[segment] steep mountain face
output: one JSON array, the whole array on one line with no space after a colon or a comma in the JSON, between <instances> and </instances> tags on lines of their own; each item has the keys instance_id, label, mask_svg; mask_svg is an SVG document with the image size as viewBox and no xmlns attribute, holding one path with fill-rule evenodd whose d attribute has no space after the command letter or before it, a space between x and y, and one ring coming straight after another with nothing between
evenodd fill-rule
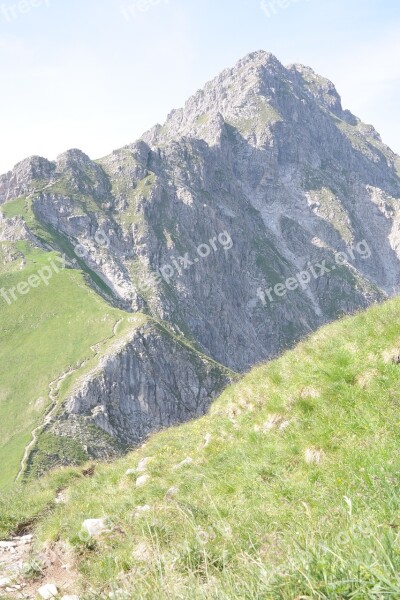
<instances>
[{"instance_id":1,"label":"steep mountain face","mask_svg":"<svg viewBox=\"0 0 400 600\"><path fill-rule=\"evenodd\" d=\"M342 108L340 98L333 84L302 65L283 66L273 55L259 51L244 58L232 69L226 70L188 100L184 108L172 112L163 126L157 125L138 141L94 162L79 150L71 150L52 162L37 157L25 160L0 179L0 204L4 204L0 224L0 241L28 240L46 250L53 247L69 255L72 267L83 269L93 287L115 306L126 311L142 312L166 323L172 333L184 337L203 354L237 372L270 357L324 323L396 292L400 273L400 160L381 140L376 131ZM126 361L110 376L103 372L94 393L85 389L75 411L89 402L90 410L110 404L109 388L118 380L116 406L121 405L127 393L124 380L140 377L129 357L133 350L128 347ZM152 392L144 385L144 403ZM130 397L139 398L135 382ZM158 428L166 419L155 419ZM134 430L134 420L127 427Z\"/></svg>"}]
</instances>

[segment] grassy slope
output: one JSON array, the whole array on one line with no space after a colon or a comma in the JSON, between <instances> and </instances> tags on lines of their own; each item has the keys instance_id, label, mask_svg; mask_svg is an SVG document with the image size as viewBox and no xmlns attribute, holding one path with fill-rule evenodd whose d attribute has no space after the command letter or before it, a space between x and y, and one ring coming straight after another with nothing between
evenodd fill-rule
<instances>
[{"instance_id":1,"label":"grassy slope","mask_svg":"<svg viewBox=\"0 0 400 600\"><path fill-rule=\"evenodd\" d=\"M127 598L261 598L290 599L297 598L356 599L400 597L399 444L399 399L400 365L390 359L400 349L400 300L396 299L363 313L325 327L279 359L259 367L223 393L206 418L155 435L142 448L111 465L98 466L93 478L83 478L78 468L59 471L27 488L16 488L12 498L5 496L0 501L0 533L6 534L36 514L38 543L60 539L70 542L77 551L85 585L96 590L94 597L87 592L83 598L99 597L116 588L128 590ZM83 519L108 517L114 530L96 542L79 535ZM143 488L135 488L135 477L124 474L144 457L153 457L147 468L151 478ZM64 506L51 504L56 490L66 485L68 500ZM307 463L304 456L311 450L320 455L320 463ZM276 426L264 431L273 414L278 424L287 421L285 429ZM177 470L173 467L189 456L194 462ZM150 511L135 517L139 505L150 505ZM172 498L165 494L173 486L178 488ZM207 433L212 436L209 445L203 444Z\"/></svg>"},{"instance_id":2,"label":"grassy slope","mask_svg":"<svg viewBox=\"0 0 400 600\"><path fill-rule=\"evenodd\" d=\"M49 405L49 383L71 368L94 356L90 346L112 337L114 326L120 319L124 320L117 332L122 331L129 315L111 307L85 284L83 275L80 271L66 269L52 275L48 287L42 282L39 287L31 289L27 295L20 295L10 306L0 297L0 488L10 485L17 474L24 448L31 438L31 430L40 423ZM0 288L10 289L48 264L51 257L57 266L56 254L33 249L27 243L18 243L18 258L0 272ZM23 255L26 261L25 268L20 268Z\"/></svg>"}]
</instances>

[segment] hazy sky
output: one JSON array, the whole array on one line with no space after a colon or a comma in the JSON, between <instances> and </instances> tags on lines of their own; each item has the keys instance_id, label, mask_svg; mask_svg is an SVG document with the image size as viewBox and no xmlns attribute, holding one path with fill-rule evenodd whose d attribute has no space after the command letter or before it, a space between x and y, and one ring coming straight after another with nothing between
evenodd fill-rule
<instances>
[{"instance_id":1,"label":"hazy sky","mask_svg":"<svg viewBox=\"0 0 400 600\"><path fill-rule=\"evenodd\" d=\"M386 143L400 154L400 126L397 114L400 94L400 0L265 0L263 11L260 0L21 0L0 0L0 68L2 92L0 98L0 128L2 139L0 155L0 172L5 172L17 162L30 155L37 154L53 159L68 148L79 147L93 158L98 158L132 141L157 122L163 122L171 109L180 107L189 96L220 71L251 51L262 49L272 52L285 64L301 62L333 80L342 96L344 107L375 126Z\"/></svg>"}]
</instances>

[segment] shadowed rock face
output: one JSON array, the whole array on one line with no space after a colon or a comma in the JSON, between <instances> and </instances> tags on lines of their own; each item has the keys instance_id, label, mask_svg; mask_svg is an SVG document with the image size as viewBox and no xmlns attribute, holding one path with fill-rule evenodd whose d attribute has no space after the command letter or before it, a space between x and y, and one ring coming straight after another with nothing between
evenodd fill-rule
<instances>
[{"instance_id":1,"label":"shadowed rock face","mask_svg":"<svg viewBox=\"0 0 400 600\"><path fill-rule=\"evenodd\" d=\"M229 373L188 347L165 330L154 324L148 324L121 342L105 356L94 370L78 380L74 391L64 404L63 409L45 427L45 434L61 441L61 445L71 439L78 444L83 457L99 459L110 459L139 444L151 433L162 428L203 416L206 412L212 400L230 380ZM55 453L52 457L46 456L46 467L40 466L43 459L40 440L38 446L34 448L29 458L29 469L39 475L51 466L69 463L68 459Z\"/></svg>"},{"instance_id":2,"label":"shadowed rock face","mask_svg":"<svg viewBox=\"0 0 400 600\"><path fill-rule=\"evenodd\" d=\"M29 196L35 217L72 248L79 246L81 259L107 286L109 300L129 310L147 312L192 341L204 354L238 372L272 356L327 321L396 292L400 273L400 159L383 143L376 131L342 108L340 97L332 83L302 65L283 66L273 55L257 51L224 72L189 99L184 108L172 112L163 126L157 125L136 142L94 163L79 150L70 150L53 163L37 157L23 161L0 179L0 204L21 196ZM107 368L98 383L80 394L82 405L96 397L100 407L111 382ZM121 388L115 411L122 411L126 380L135 369L127 349L126 363L116 366ZM0 222L2 239L13 239L11 229L22 226L19 218ZM148 398L153 394L147 370L138 377ZM79 412L79 403L69 405L73 413ZM169 405L164 395L155 403ZM185 377L181 369L175 378ZM154 345L155 357L161 347Z\"/></svg>"},{"instance_id":3,"label":"shadowed rock face","mask_svg":"<svg viewBox=\"0 0 400 600\"><path fill-rule=\"evenodd\" d=\"M125 347L105 361L100 375L87 378L78 392L67 401L66 408L66 415L86 415L95 424L117 439L122 439L130 445L137 444L153 430L204 415L209 405L209 401L227 380L217 366L213 366L169 338L151 327L137 332ZM108 398L104 405L99 405L99 398Z\"/></svg>"}]
</instances>

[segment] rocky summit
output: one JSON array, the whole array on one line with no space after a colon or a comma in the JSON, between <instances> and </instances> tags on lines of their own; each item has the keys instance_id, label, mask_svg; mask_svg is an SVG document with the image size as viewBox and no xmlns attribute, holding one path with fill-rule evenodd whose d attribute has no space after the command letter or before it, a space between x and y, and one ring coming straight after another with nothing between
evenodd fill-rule
<instances>
[{"instance_id":1,"label":"rocky summit","mask_svg":"<svg viewBox=\"0 0 400 600\"><path fill-rule=\"evenodd\" d=\"M325 323L397 293L400 273L400 159L382 141L378 133L344 108L334 84L304 65L283 66L272 54L261 51L248 55L192 96L182 109L172 111L163 126L157 125L135 142L95 162L79 150L70 150L53 162L36 156L25 160L0 178L0 322L5 354L18 349L33 365L38 377L22 383L18 404L24 415L20 438L3 437L3 452L16 452L9 478L40 473L52 465L78 462L90 457L109 457L139 443L152 431L205 413L212 399L229 380L259 362L273 357ZM0 376L0 398L11 407L11 386ZM30 331L32 345L20 348L18 326ZM43 352L39 336L54 336L52 352ZM76 311L69 315L67 294L76 297Z\"/></svg>"}]
</instances>

